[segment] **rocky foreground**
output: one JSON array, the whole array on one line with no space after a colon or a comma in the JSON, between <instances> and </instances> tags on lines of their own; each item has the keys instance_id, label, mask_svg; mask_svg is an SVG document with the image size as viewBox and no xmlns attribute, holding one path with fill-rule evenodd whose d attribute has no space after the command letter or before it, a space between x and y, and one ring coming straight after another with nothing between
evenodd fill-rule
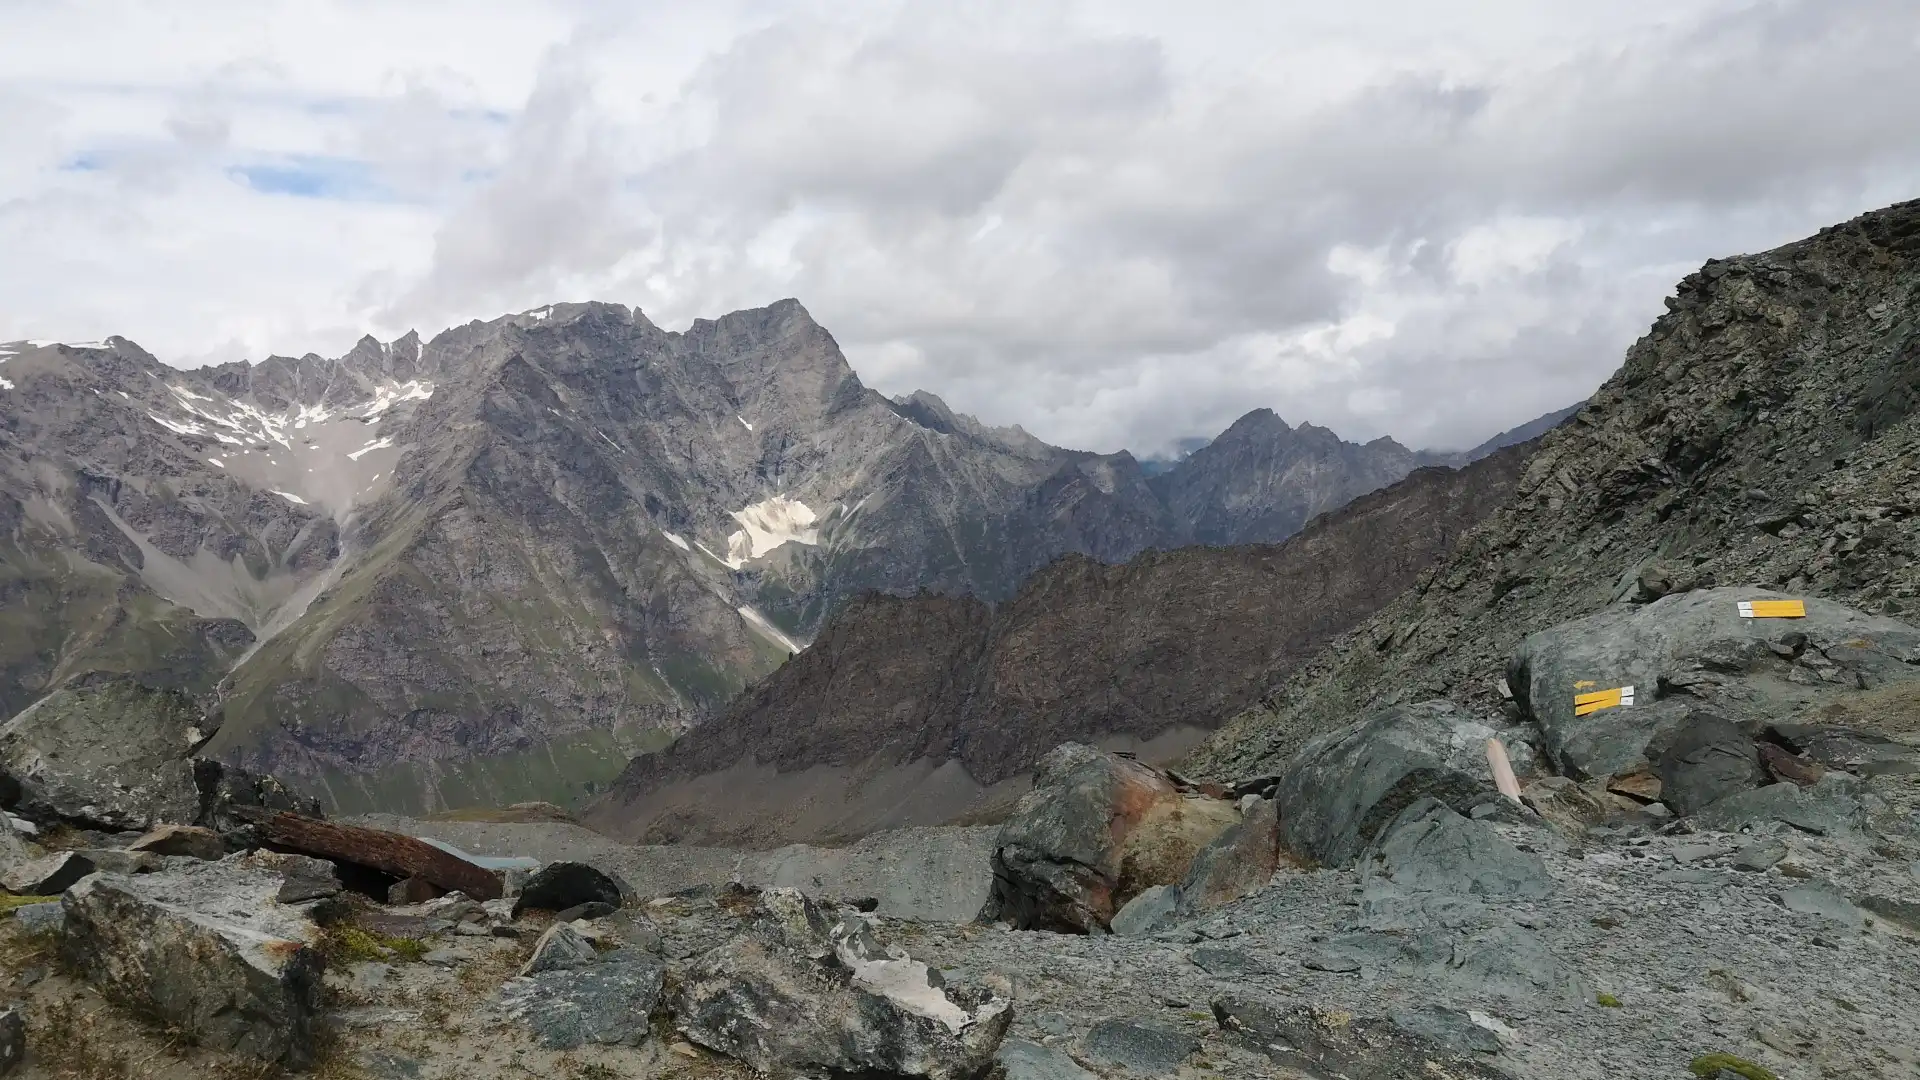
<instances>
[{"instance_id":1,"label":"rocky foreground","mask_svg":"<svg viewBox=\"0 0 1920 1080\"><path fill-rule=\"evenodd\" d=\"M46 812L76 780L49 768L25 779L0 832L0 1073L15 1076L254 1076L307 1069L327 1077L826 1077L1042 1080L1143 1077L1481 1078L1894 1078L1920 1068L1920 629L1817 599L1735 587L1678 592L1533 634L1509 658L1505 711L1478 715L1445 700L1388 706L1307 743L1280 771L1220 786L1071 743L1046 756L1031 791L998 830L920 830L844 853L798 848L753 855L596 845L551 824L471 826L462 841L499 859L279 806L263 780L210 791L190 823L161 824L144 834L80 829Z\"/></svg>"}]
</instances>

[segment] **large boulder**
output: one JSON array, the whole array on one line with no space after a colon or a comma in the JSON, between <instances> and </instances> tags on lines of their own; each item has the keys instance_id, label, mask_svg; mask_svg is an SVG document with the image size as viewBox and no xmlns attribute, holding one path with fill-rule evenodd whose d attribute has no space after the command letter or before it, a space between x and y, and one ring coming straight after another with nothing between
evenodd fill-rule
<instances>
[{"instance_id":1,"label":"large boulder","mask_svg":"<svg viewBox=\"0 0 1920 1080\"><path fill-rule=\"evenodd\" d=\"M1502 738L1513 752L1519 742L1512 733L1475 720L1444 700L1387 707L1348 727L1324 734L1308 742L1287 766L1274 793L1285 847L1298 856L1334 867L1349 865L1396 815L1419 799L1432 797L1463 813L1496 790L1486 752L1487 739ZM1517 761L1525 761L1525 752L1512 754Z\"/></svg>"},{"instance_id":2,"label":"large boulder","mask_svg":"<svg viewBox=\"0 0 1920 1080\"><path fill-rule=\"evenodd\" d=\"M776 1076L817 1074L939 1080L970 1080L988 1071L1012 1017L1011 989L1002 978L952 983L901 951L881 949L864 920L854 913L835 918L797 890L777 889L758 896L748 916L748 930L698 959L686 972L672 1009L678 1031L690 1041Z\"/></svg>"},{"instance_id":3,"label":"large boulder","mask_svg":"<svg viewBox=\"0 0 1920 1080\"><path fill-rule=\"evenodd\" d=\"M1830 601L1804 598L1804 618L1742 618L1741 602L1796 599L1756 587L1708 589L1667 596L1643 607L1619 606L1533 634L1524 640L1509 663L1507 679L1519 707L1540 727L1544 748L1560 771L1577 779L1602 778L1651 770L1650 746L1687 722L1694 706L1703 705L1749 729L1814 708L1836 705L1888 683L1920 680L1920 630L1894 619L1871 616ZM1624 688L1632 688L1632 702L1577 714L1575 695Z\"/></svg>"},{"instance_id":4,"label":"large boulder","mask_svg":"<svg viewBox=\"0 0 1920 1080\"><path fill-rule=\"evenodd\" d=\"M1004 919L1019 928L1077 932L1107 929L1112 916L1132 897L1152 886L1178 884L1185 876L1196 854L1240 819L1229 801L1184 793L1166 775L1133 759L1067 743L1044 757L1035 770L1034 788L1022 798L997 838L993 855L994 884L986 916Z\"/></svg>"},{"instance_id":5,"label":"large boulder","mask_svg":"<svg viewBox=\"0 0 1920 1080\"><path fill-rule=\"evenodd\" d=\"M140 1014L178 1028L203 1045L296 1069L311 1066L315 1056L315 1017L321 1005L324 960L313 944L313 925L273 901L282 884L278 876L225 863L195 863L176 866L167 873L131 877L95 873L66 892L62 960L103 995Z\"/></svg>"},{"instance_id":6,"label":"large boulder","mask_svg":"<svg viewBox=\"0 0 1920 1080\"><path fill-rule=\"evenodd\" d=\"M102 679L61 688L37 701L0 726L0 769L18 783L18 807L29 818L68 820L111 830L145 830L161 822L193 823L201 804L189 754L203 738L199 728L202 713L184 693L146 687L125 679Z\"/></svg>"}]
</instances>

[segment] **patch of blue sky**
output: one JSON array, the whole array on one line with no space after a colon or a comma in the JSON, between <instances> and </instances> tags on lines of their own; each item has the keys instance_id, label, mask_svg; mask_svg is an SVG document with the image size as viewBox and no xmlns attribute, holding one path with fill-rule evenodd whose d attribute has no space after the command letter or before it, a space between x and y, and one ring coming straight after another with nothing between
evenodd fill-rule
<instances>
[{"instance_id":1,"label":"patch of blue sky","mask_svg":"<svg viewBox=\"0 0 1920 1080\"><path fill-rule=\"evenodd\" d=\"M381 181L371 163L359 159L317 155L291 155L230 166L227 173L261 194L341 201L368 202L401 201L401 196Z\"/></svg>"}]
</instances>

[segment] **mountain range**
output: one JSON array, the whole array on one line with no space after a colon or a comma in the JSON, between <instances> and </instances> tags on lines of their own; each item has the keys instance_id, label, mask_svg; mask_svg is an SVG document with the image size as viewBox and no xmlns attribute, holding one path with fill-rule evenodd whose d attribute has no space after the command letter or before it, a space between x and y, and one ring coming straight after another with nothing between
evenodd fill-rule
<instances>
[{"instance_id":1,"label":"mountain range","mask_svg":"<svg viewBox=\"0 0 1920 1080\"><path fill-rule=\"evenodd\" d=\"M1068 553L1109 565L1180 545L1270 543L1294 534L1312 517L1432 462L1459 464L1475 455L1416 454L1385 438L1361 446L1259 409L1177 464L1151 475L1130 455L1075 452L956 413L930 393L890 398L862 385L827 331L791 299L669 332L620 304L561 304L388 343L366 338L337 360L308 355L180 371L126 340L0 344L0 512L8 526L0 552L0 709L10 715L76 677L115 677L189 693L205 710L201 754L281 777L336 809L420 811L539 798L570 802L604 787L633 755L659 749L803 649L833 613L864 592L1009 600L1029 575Z\"/></svg>"}]
</instances>

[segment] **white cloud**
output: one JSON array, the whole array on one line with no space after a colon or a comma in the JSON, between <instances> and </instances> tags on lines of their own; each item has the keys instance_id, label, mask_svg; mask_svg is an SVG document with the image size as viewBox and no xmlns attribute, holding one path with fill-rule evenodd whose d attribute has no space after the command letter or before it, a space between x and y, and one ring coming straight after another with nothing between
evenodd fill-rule
<instances>
[{"instance_id":1,"label":"white cloud","mask_svg":"<svg viewBox=\"0 0 1920 1080\"><path fill-rule=\"evenodd\" d=\"M795 295L834 333L866 380L892 393L925 386L962 408L1072 446L1151 450L1262 405L1357 436L1456 446L1580 397L1608 374L1678 275L1707 257L1770 246L1915 190L1920 124L1911 114L1920 10L1897 0L1684 0L1311 3L938 3L928 0L684 3L223 2L180 11L135 3L14 5L0 58L0 338L130 336L174 363L312 350L336 354L368 330L383 338L572 298L632 303L666 326Z\"/></svg>"}]
</instances>

